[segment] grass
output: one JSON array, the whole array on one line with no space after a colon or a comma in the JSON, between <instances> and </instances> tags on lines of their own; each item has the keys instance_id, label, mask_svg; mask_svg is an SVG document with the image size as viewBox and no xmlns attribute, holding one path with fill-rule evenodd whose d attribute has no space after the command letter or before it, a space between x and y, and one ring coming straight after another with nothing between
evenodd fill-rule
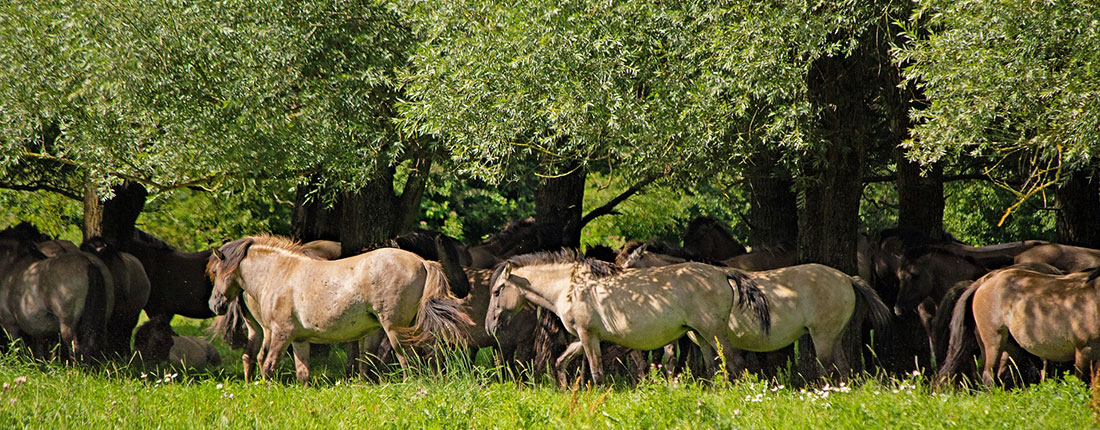
<instances>
[{"instance_id":1,"label":"grass","mask_svg":"<svg viewBox=\"0 0 1100 430\"><path fill-rule=\"evenodd\" d=\"M638 385L618 381L608 386L561 389L547 379L537 382L518 382L487 365L449 364L445 373L425 371L405 378L391 376L381 383L343 379L340 352L315 365L315 385L306 388L293 383L291 366L284 364L279 382L245 383L240 374L239 353L224 352L227 359L222 368L204 370L112 364L95 369L32 362L13 352L0 357L0 428L525 428L995 428L1084 428L1095 425L1093 410L1098 394L1072 376L1050 380L1023 390L931 390L922 374L900 379L859 378L851 385L795 389L747 375L735 383L666 377L655 372ZM175 326L183 334L200 334L202 325L186 321Z\"/></svg>"}]
</instances>

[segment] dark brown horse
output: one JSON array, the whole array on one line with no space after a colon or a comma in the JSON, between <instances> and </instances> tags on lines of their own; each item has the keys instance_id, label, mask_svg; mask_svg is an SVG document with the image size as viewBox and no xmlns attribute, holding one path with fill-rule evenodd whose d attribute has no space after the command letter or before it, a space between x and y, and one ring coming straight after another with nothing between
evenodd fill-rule
<instances>
[{"instance_id":1,"label":"dark brown horse","mask_svg":"<svg viewBox=\"0 0 1100 430\"><path fill-rule=\"evenodd\" d=\"M509 221L501 231L491 236L485 243L469 247L468 250L471 256L471 263L468 267L478 269L492 268L500 261L515 255L530 253L540 248L534 217L529 217L523 219Z\"/></svg>"},{"instance_id":2,"label":"dark brown horse","mask_svg":"<svg viewBox=\"0 0 1100 430\"><path fill-rule=\"evenodd\" d=\"M61 359L90 358L100 355L107 318L111 311L113 286L110 274L97 258L80 252L63 253L55 257L48 257L39 250L34 240L10 229L0 232L0 324L12 339L23 339L30 347L35 357L46 358L49 343L54 339L61 338Z\"/></svg>"},{"instance_id":3,"label":"dark brown horse","mask_svg":"<svg viewBox=\"0 0 1100 430\"><path fill-rule=\"evenodd\" d=\"M735 239L723 222L708 216L701 216L690 221L683 237L683 247L699 256L705 261L714 262L723 261L747 253L746 248Z\"/></svg>"},{"instance_id":4,"label":"dark brown horse","mask_svg":"<svg viewBox=\"0 0 1100 430\"><path fill-rule=\"evenodd\" d=\"M203 319L214 317L207 303L214 285L205 275L206 265L211 255L211 250L196 252L184 252L143 231L135 229L134 237L127 243L123 250L133 255L142 263L150 282L150 293L144 309L150 319L170 321L174 315Z\"/></svg>"}]
</instances>

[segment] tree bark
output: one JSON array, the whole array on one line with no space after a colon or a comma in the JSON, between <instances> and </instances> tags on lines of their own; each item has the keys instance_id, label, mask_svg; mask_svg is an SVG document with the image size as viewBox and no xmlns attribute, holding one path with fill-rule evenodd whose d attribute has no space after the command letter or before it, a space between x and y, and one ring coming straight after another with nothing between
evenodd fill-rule
<instances>
[{"instance_id":1,"label":"tree bark","mask_svg":"<svg viewBox=\"0 0 1100 430\"><path fill-rule=\"evenodd\" d=\"M541 180L536 191L536 205L535 226L538 236L538 249L543 250L557 250L563 247L580 248L582 208L586 170L582 167L578 167L569 173L559 177L545 178Z\"/></svg>"},{"instance_id":2,"label":"tree bark","mask_svg":"<svg viewBox=\"0 0 1100 430\"><path fill-rule=\"evenodd\" d=\"M776 162L776 157L768 156L759 158L755 164L758 168L749 174L750 197L749 220L751 227L749 234L749 242L754 248L797 245L799 224L797 202L797 196L794 189L794 181L784 172L778 172L770 168Z\"/></svg>"},{"instance_id":3,"label":"tree bark","mask_svg":"<svg viewBox=\"0 0 1100 430\"><path fill-rule=\"evenodd\" d=\"M432 158L426 153L419 153L414 160L407 180L400 195L394 193L395 166L380 167L372 180L357 191L341 193L340 239L343 255L352 255L364 248L412 230L419 215L420 202L426 185Z\"/></svg>"},{"instance_id":4,"label":"tree bark","mask_svg":"<svg viewBox=\"0 0 1100 430\"><path fill-rule=\"evenodd\" d=\"M1059 241L1066 244L1091 248L1100 249L1100 229L1096 224L1096 218L1100 211L1100 181L1095 176L1095 169L1072 172L1067 181L1058 188L1055 193L1058 207L1057 218L1057 229Z\"/></svg>"},{"instance_id":5,"label":"tree bark","mask_svg":"<svg viewBox=\"0 0 1100 430\"><path fill-rule=\"evenodd\" d=\"M304 242L316 240L331 240L338 241L340 237L340 224L342 211L340 199L336 198L330 206L325 200L325 195L328 191L319 189L316 180L298 186L294 210L292 216L292 228L291 235L297 240Z\"/></svg>"},{"instance_id":6,"label":"tree bark","mask_svg":"<svg viewBox=\"0 0 1100 430\"><path fill-rule=\"evenodd\" d=\"M83 238L87 240L97 236L117 249L125 250L125 246L133 235L136 221L143 209L147 195L147 189L142 185L136 182L126 181L113 188L114 196L106 200L102 200L92 184L85 184Z\"/></svg>"}]
</instances>

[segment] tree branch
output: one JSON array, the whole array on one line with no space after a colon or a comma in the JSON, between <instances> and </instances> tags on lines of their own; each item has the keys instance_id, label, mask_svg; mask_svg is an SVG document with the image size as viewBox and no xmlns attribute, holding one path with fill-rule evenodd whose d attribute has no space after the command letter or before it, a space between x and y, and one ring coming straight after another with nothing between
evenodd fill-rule
<instances>
[{"instance_id":1,"label":"tree branch","mask_svg":"<svg viewBox=\"0 0 1100 430\"><path fill-rule=\"evenodd\" d=\"M582 229L589 222L603 215L615 214L614 207L621 203L653 182L659 177L656 175L652 175L635 184L628 189L605 204L591 211L582 217L581 224Z\"/></svg>"},{"instance_id":2,"label":"tree branch","mask_svg":"<svg viewBox=\"0 0 1100 430\"><path fill-rule=\"evenodd\" d=\"M49 185L41 184L17 184L2 182L0 182L0 188L21 191L44 191L53 192L78 201L84 200L82 196L72 191Z\"/></svg>"}]
</instances>

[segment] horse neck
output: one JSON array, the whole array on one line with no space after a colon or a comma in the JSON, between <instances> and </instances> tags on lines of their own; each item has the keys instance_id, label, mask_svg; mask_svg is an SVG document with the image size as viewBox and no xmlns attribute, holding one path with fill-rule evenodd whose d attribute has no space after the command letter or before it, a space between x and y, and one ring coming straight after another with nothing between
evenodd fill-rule
<instances>
[{"instance_id":1,"label":"horse neck","mask_svg":"<svg viewBox=\"0 0 1100 430\"><path fill-rule=\"evenodd\" d=\"M561 313L569 301L569 295L573 282L574 274L580 269L576 263L556 263L523 267L515 270L512 274L528 279L528 286L521 288L526 299L540 306Z\"/></svg>"}]
</instances>

